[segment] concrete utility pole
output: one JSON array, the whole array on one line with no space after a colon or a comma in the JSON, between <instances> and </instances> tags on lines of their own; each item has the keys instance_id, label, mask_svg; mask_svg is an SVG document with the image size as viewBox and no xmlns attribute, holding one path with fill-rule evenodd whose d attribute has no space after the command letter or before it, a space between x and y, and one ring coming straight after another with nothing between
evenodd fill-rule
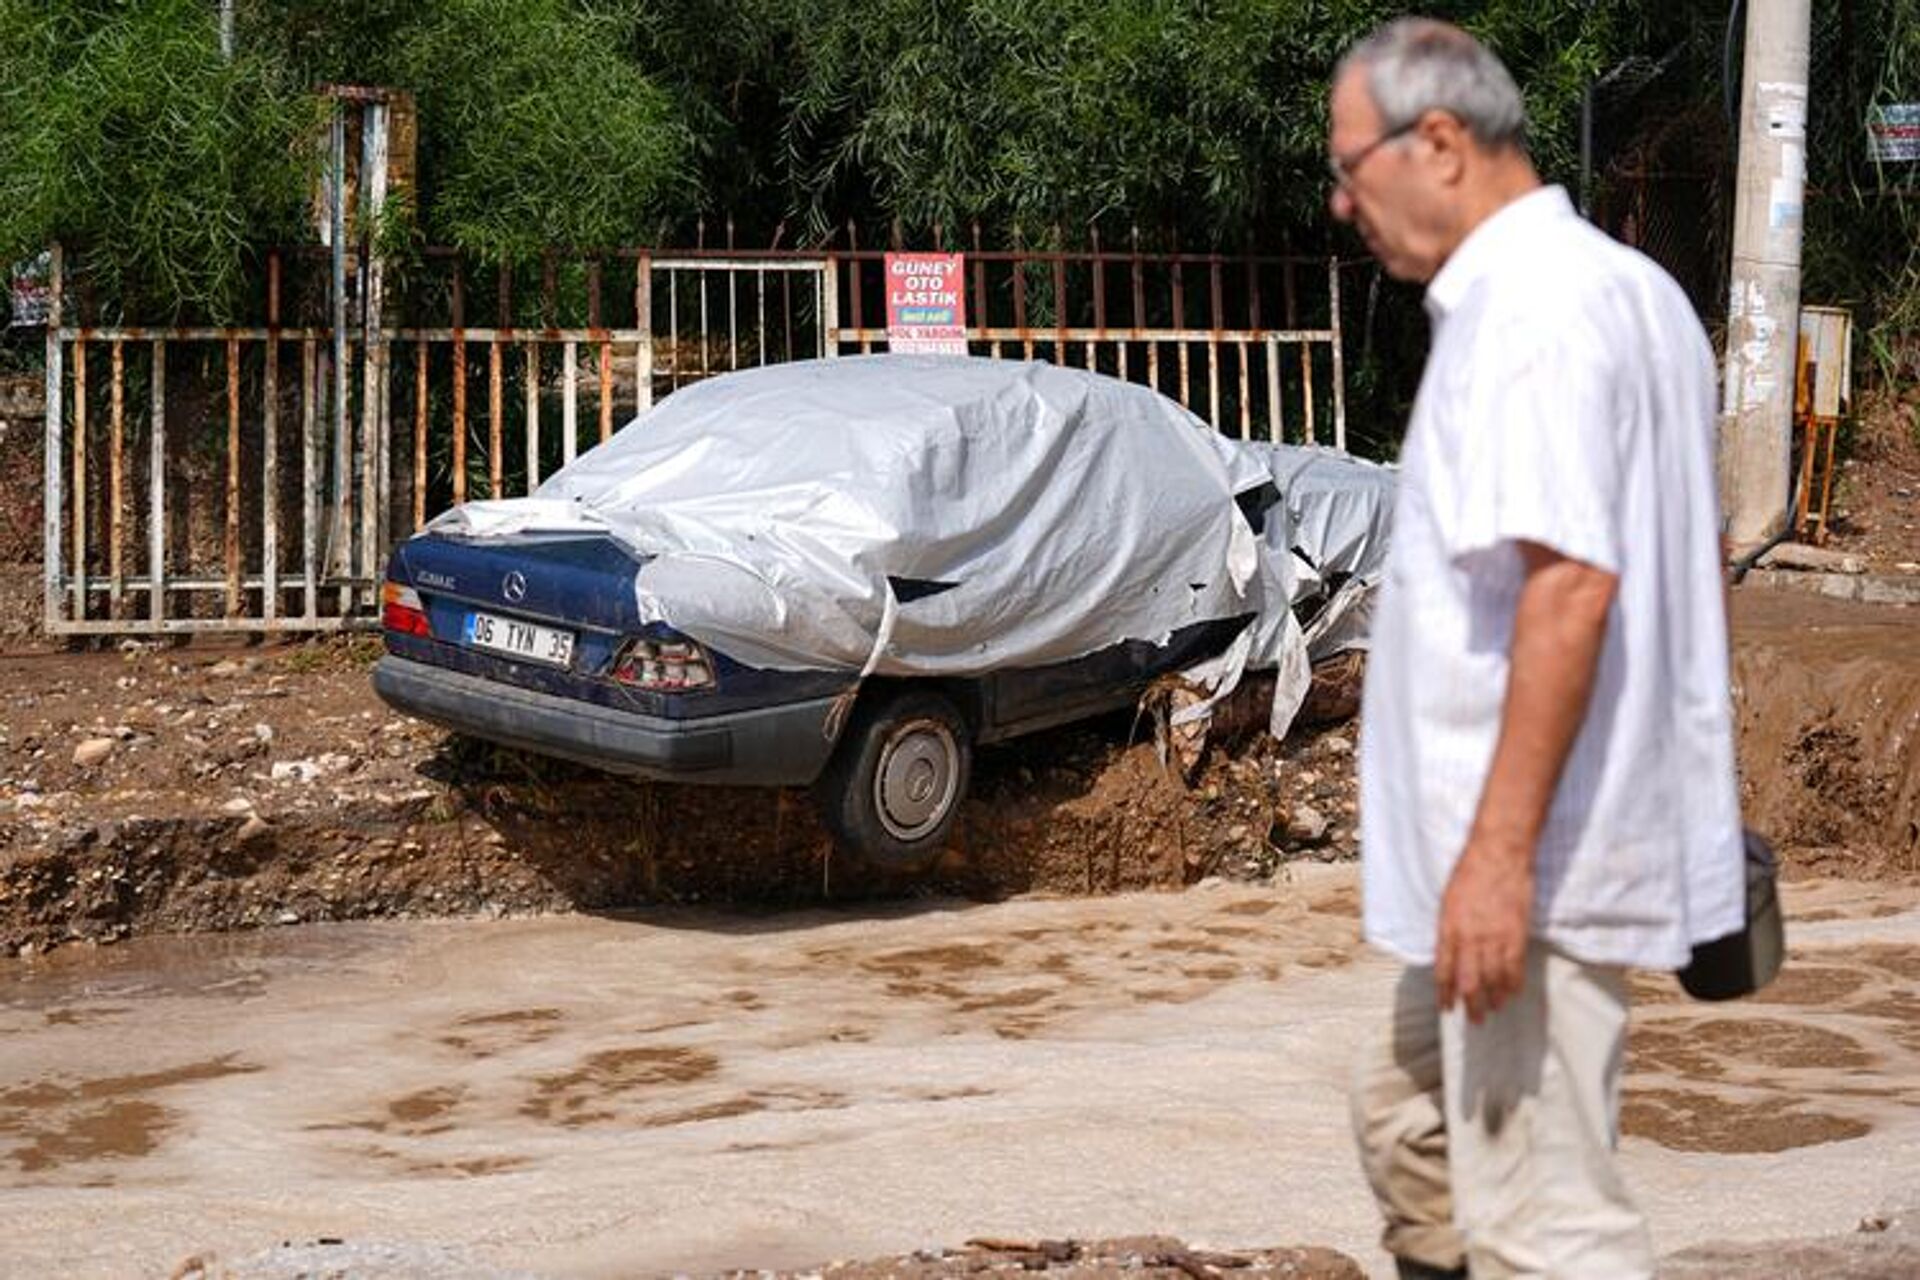
<instances>
[{"instance_id":1,"label":"concrete utility pole","mask_svg":"<svg viewBox=\"0 0 1920 1280\"><path fill-rule=\"evenodd\" d=\"M231 61L234 53L234 0L221 0L219 15L219 32L221 53L224 59Z\"/></svg>"},{"instance_id":2,"label":"concrete utility pole","mask_svg":"<svg viewBox=\"0 0 1920 1280\"><path fill-rule=\"evenodd\" d=\"M1723 405L1719 445L1721 495L1729 541L1737 551L1757 546L1784 528L1791 484L1790 457L1799 302L1808 98L1810 0L1748 0Z\"/></svg>"}]
</instances>

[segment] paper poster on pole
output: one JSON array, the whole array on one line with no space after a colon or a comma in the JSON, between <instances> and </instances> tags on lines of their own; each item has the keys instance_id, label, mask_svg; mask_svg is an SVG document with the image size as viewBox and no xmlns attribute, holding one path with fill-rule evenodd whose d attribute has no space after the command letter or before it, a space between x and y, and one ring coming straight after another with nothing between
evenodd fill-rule
<instances>
[{"instance_id":1,"label":"paper poster on pole","mask_svg":"<svg viewBox=\"0 0 1920 1280\"><path fill-rule=\"evenodd\" d=\"M1920 103L1884 105L1872 108L1868 117L1869 160L1878 163L1920 162Z\"/></svg>"},{"instance_id":2,"label":"paper poster on pole","mask_svg":"<svg viewBox=\"0 0 1920 1280\"><path fill-rule=\"evenodd\" d=\"M43 326L48 322L51 306L51 255L47 250L34 257L13 265L10 274L10 326Z\"/></svg>"},{"instance_id":3,"label":"paper poster on pole","mask_svg":"<svg viewBox=\"0 0 1920 1280\"><path fill-rule=\"evenodd\" d=\"M900 353L967 355L963 260L962 254L930 254L888 253L885 258L889 350Z\"/></svg>"}]
</instances>

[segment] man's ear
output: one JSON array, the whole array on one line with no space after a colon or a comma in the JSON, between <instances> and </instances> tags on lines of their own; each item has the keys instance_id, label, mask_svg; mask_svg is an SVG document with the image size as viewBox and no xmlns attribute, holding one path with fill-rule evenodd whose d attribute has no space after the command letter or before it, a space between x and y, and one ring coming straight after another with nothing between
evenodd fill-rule
<instances>
[{"instance_id":1,"label":"man's ear","mask_svg":"<svg viewBox=\"0 0 1920 1280\"><path fill-rule=\"evenodd\" d=\"M1432 152L1431 162L1439 179L1448 186L1463 180L1467 166L1467 151L1474 143L1470 133L1458 118L1445 111L1430 110L1422 117L1416 132Z\"/></svg>"}]
</instances>

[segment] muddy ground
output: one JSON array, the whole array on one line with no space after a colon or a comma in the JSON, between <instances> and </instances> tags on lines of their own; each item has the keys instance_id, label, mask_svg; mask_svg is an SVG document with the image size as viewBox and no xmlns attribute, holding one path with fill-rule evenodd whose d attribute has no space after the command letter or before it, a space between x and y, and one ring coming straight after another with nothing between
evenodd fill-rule
<instances>
[{"instance_id":1,"label":"muddy ground","mask_svg":"<svg viewBox=\"0 0 1920 1280\"><path fill-rule=\"evenodd\" d=\"M887 895L957 894L983 900L1026 892L1097 893L1190 883L1215 875L1258 880L1288 858L1350 858L1355 846L1351 729L1305 732L1282 746L1246 733L1211 749L1191 785L1160 765L1147 725L1128 715L984 753L949 858L933 876L908 882L875 876L835 853L804 791L681 788L634 783L453 737L390 712L372 695L367 672L379 643L366 639L259 648L128 646L105 654L44 652L0 658L7 726L0 735L0 948L43 948L63 942L373 916L508 914L684 901L789 905ZM1351 703L1351 679L1324 686L1331 700Z\"/></svg>"},{"instance_id":2,"label":"muddy ground","mask_svg":"<svg viewBox=\"0 0 1920 1280\"><path fill-rule=\"evenodd\" d=\"M1042 1263L1061 1275L1236 1275L1231 1259L1289 1259L1307 1276L1352 1275L1337 1259L1247 1246L1312 1242L1385 1275L1373 1209L1346 1131L1345 1082L1354 1047L1387 1007L1396 967L1360 944L1356 867L1291 865L1276 883L979 904L948 898L754 912L698 906L504 920L373 921L69 947L0 967L0 1274L73 1277L528 1276L706 1275L740 1266L843 1275L1009 1273ZM1624 1080L1622 1170L1648 1214L1657 1250L1690 1277L1911 1277L1920 1253L1902 1218L1920 1165L1920 886L1810 879L1787 885L1792 954L1780 979L1757 998L1724 1006L1691 1002L1668 977L1639 977ZM1060 1245L1153 1234L1188 1243L1126 1246L1106 1262Z\"/></svg>"}]
</instances>

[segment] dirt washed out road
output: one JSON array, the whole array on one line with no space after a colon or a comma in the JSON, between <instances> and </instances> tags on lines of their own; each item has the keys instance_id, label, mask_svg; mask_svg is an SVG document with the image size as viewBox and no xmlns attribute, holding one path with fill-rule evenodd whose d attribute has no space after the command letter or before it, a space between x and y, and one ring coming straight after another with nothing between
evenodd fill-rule
<instances>
[{"instance_id":1,"label":"dirt washed out road","mask_svg":"<svg viewBox=\"0 0 1920 1280\"><path fill-rule=\"evenodd\" d=\"M1361 1018L1382 999L1389 968L1357 945L1352 867L1310 867L1274 887L1223 886L1095 900L950 903L750 916L661 910L638 917L325 925L204 939L157 939L0 965L0 1273L41 1276L269 1275L302 1249L352 1256L364 1274L622 1275L741 1266L782 1267L958 1244L970 1238L1172 1234L1200 1246L1321 1243L1383 1267L1345 1131L1342 1076ZM1746 1242L1851 1231L1863 1217L1920 1202L1920 891L1820 882L1793 886L1795 961L1767 1001L1725 1010L1683 1002L1667 982L1643 981L1626 1112L1626 1164L1666 1252L1721 1238ZM1687 1275L1767 1274L1722 1260Z\"/></svg>"}]
</instances>

